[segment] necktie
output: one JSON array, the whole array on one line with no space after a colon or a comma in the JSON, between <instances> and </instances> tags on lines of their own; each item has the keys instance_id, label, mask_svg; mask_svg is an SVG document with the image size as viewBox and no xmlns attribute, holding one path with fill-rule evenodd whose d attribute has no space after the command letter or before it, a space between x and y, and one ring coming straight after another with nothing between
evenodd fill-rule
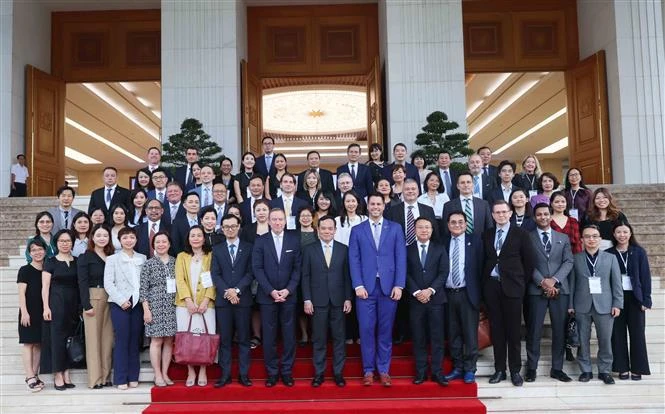
<instances>
[{"instance_id":1,"label":"necktie","mask_svg":"<svg viewBox=\"0 0 665 414\"><path fill-rule=\"evenodd\" d=\"M150 256L152 257L154 254L153 244L152 242L154 237L156 233L156 223L152 223L151 226L149 234L149 248Z\"/></svg>"},{"instance_id":2,"label":"necktie","mask_svg":"<svg viewBox=\"0 0 665 414\"><path fill-rule=\"evenodd\" d=\"M187 175L186 182L187 186L190 186L192 183L193 185L193 175L192 166L190 165L187 171Z\"/></svg>"},{"instance_id":3,"label":"necktie","mask_svg":"<svg viewBox=\"0 0 665 414\"><path fill-rule=\"evenodd\" d=\"M374 240L377 250L379 249L380 239L380 230L379 223L373 223L374 228L373 231L373 236Z\"/></svg>"},{"instance_id":4,"label":"necktie","mask_svg":"<svg viewBox=\"0 0 665 414\"><path fill-rule=\"evenodd\" d=\"M207 187L205 187L204 190L204 194L203 207L207 206L209 204L210 196L210 189Z\"/></svg>"},{"instance_id":5,"label":"necktie","mask_svg":"<svg viewBox=\"0 0 665 414\"><path fill-rule=\"evenodd\" d=\"M272 156L270 155L266 155L265 157L266 169L269 173L270 172L272 160Z\"/></svg>"},{"instance_id":6,"label":"necktie","mask_svg":"<svg viewBox=\"0 0 665 414\"><path fill-rule=\"evenodd\" d=\"M290 199L285 198L284 201L285 215L288 216L286 217L291 216L291 210L292 200Z\"/></svg>"},{"instance_id":7,"label":"necktie","mask_svg":"<svg viewBox=\"0 0 665 414\"><path fill-rule=\"evenodd\" d=\"M331 252L330 245L326 244L325 246L324 255L327 266L330 267L331 259Z\"/></svg>"},{"instance_id":8,"label":"necktie","mask_svg":"<svg viewBox=\"0 0 665 414\"><path fill-rule=\"evenodd\" d=\"M223 207L221 206L217 206L217 225L221 225L222 217L223 219Z\"/></svg>"},{"instance_id":9,"label":"necktie","mask_svg":"<svg viewBox=\"0 0 665 414\"><path fill-rule=\"evenodd\" d=\"M466 230L466 234L472 234L474 229L473 216L473 209L471 203L471 199L465 199L464 213L466 217L467 225Z\"/></svg>"},{"instance_id":10,"label":"necktie","mask_svg":"<svg viewBox=\"0 0 665 414\"><path fill-rule=\"evenodd\" d=\"M282 244L281 235L276 235L275 238L275 246L277 255L278 263L280 262L282 249Z\"/></svg>"},{"instance_id":11,"label":"necktie","mask_svg":"<svg viewBox=\"0 0 665 414\"><path fill-rule=\"evenodd\" d=\"M406 225L406 244L409 245L415 242L416 237L415 234L415 221L413 213L413 206L408 206Z\"/></svg>"},{"instance_id":12,"label":"necktie","mask_svg":"<svg viewBox=\"0 0 665 414\"><path fill-rule=\"evenodd\" d=\"M235 246L236 245L232 244L230 245L229 246L229 251L231 259L231 263L233 264L235 260Z\"/></svg>"},{"instance_id":13,"label":"necktie","mask_svg":"<svg viewBox=\"0 0 665 414\"><path fill-rule=\"evenodd\" d=\"M444 182L445 190L450 199L451 197L452 199L452 193L451 182L448 169L445 171L444 172Z\"/></svg>"},{"instance_id":14,"label":"necktie","mask_svg":"<svg viewBox=\"0 0 665 414\"><path fill-rule=\"evenodd\" d=\"M543 231L545 232L542 232L542 240L545 252L548 255L548 257L551 251L551 243L547 232Z\"/></svg>"},{"instance_id":15,"label":"necktie","mask_svg":"<svg viewBox=\"0 0 665 414\"><path fill-rule=\"evenodd\" d=\"M485 166L484 168L484 172L488 177L489 175L489 170L488 166Z\"/></svg>"},{"instance_id":16,"label":"necktie","mask_svg":"<svg viewBox=\"0 0 665 414\"><path fill-rule=\"evenodd\" d=\"M163 203L164 199L164 195L163 192L158 192L158 200Z\"/></svg>"},{"instance_id":17,"label":"necktie","mask_svg":"<svg viewBox=\"0 0 665 414\"><path fill-rule=\"evenodd\" d=\"M426 248L426 244L421 244L421 264L424 269L426 261L427 255Z\"/></svg>"},{"instance_id":18,"label":"necktie","mask_svg":"<svg viewBox=\"0 0 665 414\"><path fill-rule=\"evenodd\" d=\"M480 192L479 178L478 176L474 176L473 180L474 182L474 191L473 189L474 195L480 196ZM480 198L482 197L478 197Z\"/></svg>"},{"instance_id":19,"label":"necktie","mask_svg":"<svg viewBox=\"0 0 665 414\"><path fill-rule=\"evenodd\" d=\"M107 188L107 191L105 201L108 207L109 204L110 205L112 198L112 188Z\"/></svg>"},{"instance_id":20,"label":"necktie","mask_svg":"<svg viewBox=\"0 0 665 414\"><path fill-rule=\"evenodd\" d=\"M504 241L503 238L503 229L498 229L497 232L497 238L495 246L495 250L499 253L502 247Z\"/></svg>"},{"instance_id":21,"label":"necktie","mask_svg":"<svg viewBox=\"0 0 665 414\"><path fill-rule=\"evenodd\" d=\"M64 211L64 229L69 229L69 225L68 221L69 217L69 211Z\"/></svg>"},{"instance_id":22,"label":"necktie","mask_svg":"<svg viewBox=\"0 0 665 414\"><path fill-rule=\"evenodd\" d=\"M171 222L173 222L175 219L177 214L178 206L174 204L171 204L170 214L171 218Z\"/></svg>"},{"instance_id":23,"label":"necktie","mask_svg":"<svg viewBox=\"0 0 665 414\"><path fill-rule=\"evenodd\" d=\"M459 269L459 238L453 238L452 261L452 288L458 288L461 284L461 277Z\"/></svg>"},{"instance_id":24,"label":"necktie","mask_svg":"<svg viewBox=\"0 0 665 414\"><path fill-rule=\"evenodd\" d=\"M351 167L351 175L354 182L355 182L356 176L355 164L352 164Z\"/></svg>"}]
</instances>

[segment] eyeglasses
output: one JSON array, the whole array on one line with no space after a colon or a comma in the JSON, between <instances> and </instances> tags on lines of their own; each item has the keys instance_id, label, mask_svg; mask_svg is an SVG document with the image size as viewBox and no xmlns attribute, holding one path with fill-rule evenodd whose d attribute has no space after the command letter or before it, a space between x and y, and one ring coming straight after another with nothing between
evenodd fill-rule
<instances>
[{"instance_id":1,"label":"eyeglasses","mask_svg":"<svg viewBox=\"0 0 665 414\"><path fill-rule=\"evenodd\" d=\"M501 211L494 211L493 214L501 215L505 215L510 213L510 210L503 210Z\"/></svg>"},{"instance_id":2,"label":"eyeglasses","mask_svg":"<svg viewBox=\"0 0 665 414\"><path fill-rule=\"evenodd\" d=\"M227 192L228 191L220 190L213 190L213 193L216 194L223 194Z\"/></svg>"},{"instance_id":3,"label":"eyeglasses","mask_svg":"<svg viewBox=\"0 0 665 414\"><path fill-rule=\"evenodd\" d=\"M64 239L62 240L58 240L57 243L64 244L68 244L73 242L70 240Z\"/></svg>"},{"instance_id":4,"label":"eyeglasses","mask_svg":"<svg viewBox=\"0 0 665 414\"><path fill-rule=\"evenodd\" d=\"M239 227L237 224L235 225L223 225L222 228L224 230L233 230Z\"/></svg>"},{"instance_id":5,"label":"eyeglasses","mask_svg":"<svg viewBox=\"0 0 665 414\"><path fill-rule=\"evenodd\" d=\"M146 210L159 210L163 208L159 206L151 206L146 208L148 209Z\"/></svg>"},{"instance_id":6,"label":"eyeglasses","mask_svg":"<svg viewBox=\"0 0 665 414\"><path fill-rule=\"evenodd\" d=\"M155 179L166 179L166 176L164 175L153 175L152 178Z\"/></svg>"},{"instance_id":7,"label":"eyeglasses","mask_svg":"<svg viewBox=\"0 0 665 414\"><path fill-rule=\"evenodd\" d=\"M598 239L602 238L598 235L583 235L582 237L585 239L590 239L592 240Z\"/></svg>"}]
</instances>

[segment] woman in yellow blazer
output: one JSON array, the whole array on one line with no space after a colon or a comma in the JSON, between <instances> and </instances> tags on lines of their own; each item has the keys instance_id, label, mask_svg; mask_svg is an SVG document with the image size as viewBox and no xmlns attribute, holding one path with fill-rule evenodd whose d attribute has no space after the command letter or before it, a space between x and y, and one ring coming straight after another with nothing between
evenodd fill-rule
<instances>
[{"instance_id":1,"label":"woman in yellow blazer","mask_svg":"<svg viewBox=\"0 0 665 414\"><path fill-rule=\"evenodd\" d=\"M205 331L204 320L210 334L214 334L216 330L215 319L215 306L214 302L216 293L211 278L210 271L212 258L211 247L205 244L204 230L201 224L190 228L185 243L184 251L177 255L175 266L176 278L176 302L177 331L187 331L191 320L191 331ZM207 386L206 366L200 366L197 382L199 386ZM195 366L188 366L188 376L186 382L187 387L193 386L196 378Z\"/></svg>"}]
</instances>

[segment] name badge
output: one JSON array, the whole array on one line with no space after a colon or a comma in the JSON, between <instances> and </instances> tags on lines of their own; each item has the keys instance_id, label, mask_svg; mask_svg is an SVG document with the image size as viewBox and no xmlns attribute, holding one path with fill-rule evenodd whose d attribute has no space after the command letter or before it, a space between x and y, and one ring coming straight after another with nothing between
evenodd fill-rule
<instances>
[{"instance_id":1,"label":"name badge","mask_svg":"<svg viewBox=\"0 0 665 414\"><path fill-rule=\"evenodd\" d=\"M172 294L172 293L176 293L176 283L175 279L166 279L167 287L167 293Z\"/></svg>"},{"instance_id":2,"label":"name badge","mask_svg":"<svg viewBox=\"0 0 665 414\"><path fill-rule=\"evenodd\" d=\"M632 291L633 289L631 280L630 276L626 274L622 274L622 284L623 290L628 291Z\"/></svg>"},{"instance_id":3,"label":"name badge","mask_svg":"<svg viewBox=\"0 0 665 414\"><path fill-rule=\"evenodd\" d=\"M287 216L286 220L287 228L288 230L292 230L296 229L296 217L294 216Z\"/></svg>"},{"instance_id":4,"label":"name badge","mask_svg":"<svg viewBox=\"0 0 665 414\"><path fill-rule=\"evenodd\" d=\"M588 279L589 281L589 285L590 293L593 294L602 294L601 281L600 277L592 277Z\"/></svg>"},{"instance_id":5,"label":"name badge","mask_svg":"<svg viewBox=\"0 0 665 414\"><path fill-rule=\"evenodd\" d=\"M252 198L251 191L250 192L249 185L246 189L246 198L250 199Z\"/></svg>"},{"instance_id":6,"label":"name badge","mask_svg":"<svg viewBox=\"0 0 665 414\"><path fill-rule=\"evenodd\" d=\"M203 272L200 274L202 286L205 288L209 288L213 286L213 284L210 272Z\"/></svg>"},{"instance_id":7,"label":"name badge","mask_svg":"<svg viewBox=\"0 0 665 414\"><path fill-rule=\"evenodd\" d=\"M529 190L529 197L531 198L537 195L538 194L536 190Z\"/></svg>"},{"instance_id":8,"label":"name badge","mask_svg":"<svg viewBox=\"0 0 665 414\"><path fill-rule=\"evenodd\" d=\"M570 209L569 212L570 217L572 217L579 221L579 213L578 209Z\"/></svg>"}]
</instances>

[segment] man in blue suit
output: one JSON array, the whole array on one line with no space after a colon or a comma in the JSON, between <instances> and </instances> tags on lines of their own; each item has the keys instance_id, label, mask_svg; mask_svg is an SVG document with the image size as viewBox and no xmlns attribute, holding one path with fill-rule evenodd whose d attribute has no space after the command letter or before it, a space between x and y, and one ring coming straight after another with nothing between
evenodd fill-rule
<instances>
[{"instance_id":1,"label":"man in blue suit","mask_svg":"<svg viewBox=\"0 0 665 414\"><path fill-rule=\"evenodd\" d=\"M367 165L359 163L359 158L361 154L361 149L360 145L356 143L352 143L347 148L347 154L348 162L338 167L336 171L337 178L343 173L348 173L351 177L353 181L353 187L357 193L361 198L365 198L374 191L374 185L372 177L372 173L370 169Z\"/></svg>"},{"instance_id":2,"label":"man in blue suit","mask_svg":"<svg viewBox=\"0 0 665 414\"><path fill-rule=\"evenodd\" d=\"M296 183L295 176L289 173L284 173L280 180L280 187L283 195L271 201L271 208L278 208L284 210L287 218L286 228L289 230L295 230L296 228L297 216L302 209L308 206L307 202L299 198L295 197Z\"/></svg>"},{"instance_id":3,"label":"man in blue suit","mask_svg":"<svg viewBox=\"0 0 665 414\"><path fill-rule=\"evenodd\" d=\"M296 232L285 231L286 215L282 209L272 209L269 216L269 224L271 231L257 238L254 244L252 255L252 268L259 285L256 300L260 307L264 352L264 361L267 372L266 387L272 387L276 385L279 371L283 384L289 387L293 386L292 368L295 358L296 341L295 337L296 291L300 281L301 264L300 237ZM276 338L278 330L282 331L283 352L280 370L276 346Z\"/></svg>"},{"instance_id":4,"label":"man in blue suit","mask_svg":"<svg viewBox=\"0 0 665 414\"><path fill-rule=\"evenodd\" d=\"M190 144L186 149L185 155L186 159L186 164L178 167L175 169L174 180L175 181L181 184L185 191L187 192L195 187L195 179L193 175L192 166L195 163L199 161L198 148Z\"/></svg>"},{"instance_id":5,"label":"man in blue suit","mask_svg":"<svg viewBox=\"0 0 665 414\"><path fill-rule=\"evenodd\" d=\"M274 164L274 147L275 143L273 137L269 136L265 136L262 140L262 145L264 154L256 158L255 165L255 171L259 174L264 177L268 177L270 174L274 174L276 171Z\"/></svg>"},{"instance_id":6,"label":"man in blue suit","mask_svg":"<svg viewBox=\"0 0 665 414\"><path fill-rule=\"evenodd\" d=\"M353 228L351 232L349 244L349 264L353 287L357 298L356 302L359 325L363 366L363 384L369 387L373 382L374 371L378 371L383 386L391 386L389 371L392 349L392 333L397 305L406 283L406 254L404 234L400 225L383 218L384 203L381 194L371 194L368 200L369 219Z\"/></svg>"}]
</instances>

